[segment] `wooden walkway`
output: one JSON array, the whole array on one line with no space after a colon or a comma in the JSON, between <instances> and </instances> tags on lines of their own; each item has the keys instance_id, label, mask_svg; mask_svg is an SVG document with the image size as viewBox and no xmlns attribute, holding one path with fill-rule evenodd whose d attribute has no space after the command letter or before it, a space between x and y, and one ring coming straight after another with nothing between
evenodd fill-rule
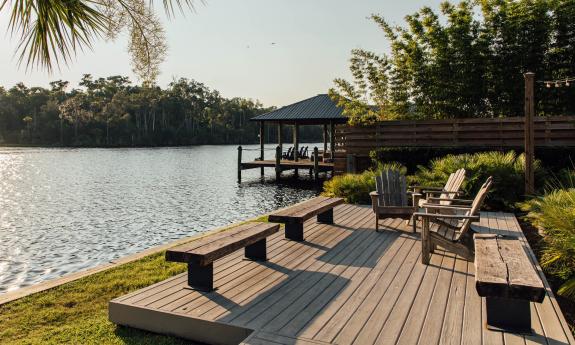
<instances>
[{"instance_id":1,"label":"wooden walkway","mask_svg":"<svg viewBox=\"0 0 575 345\"><path fill-rule=\"evenodd\" d=\"M388 219L382 222L384 232L374 232L374 217L370 208L342 204L334 210L335 225L318 224L311 220L305 223L305 242L285 241L282 231L268 239L269 262L261 263L243 260L243 251L239 251L214 263L216 292L204 293L186 288L186 274L182 274L114 300L110 302L110 319L117 323L166 334L172 334L207 343L280 344L505 344L575 344L567 325L545 280L548 294L542 304L531 304L534 334L527 336L489 331L484 326L484 301L475 291L474 264L439 250L433 255L429 267L421 264L419 235L413 235L401 219ZM481 223L474 227L479 232L513 233L524 238L513 215L500 213L482 213Z\"/></svg>"},{"instance_id":2,"label":"wooden walkway","mask_svg":"<svg viewBox=\"0 0 575 345\"><path fill-rule=\"evenodd\" d=\"M314 162L308 159L302 159L296 162L292 160L280 160L280 166L282 170L299 169L314 169ZM241 170L265 167L271 167L275 168L276 160L264 160L262 161L241 162ZM333 171L334 163L319 162L318 165L319 171L325 172L326 171Z\"/></svg>"}]
</instances>

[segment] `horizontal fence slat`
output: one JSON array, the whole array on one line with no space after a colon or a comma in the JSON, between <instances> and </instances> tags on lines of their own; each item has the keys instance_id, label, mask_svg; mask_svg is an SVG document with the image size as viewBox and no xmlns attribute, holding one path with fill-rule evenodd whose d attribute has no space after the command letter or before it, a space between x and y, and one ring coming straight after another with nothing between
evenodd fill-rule
<instances>
[{"instance_id":1,"label":"horizontal fence slat","mask_svg":"<svg viewBox=\"0 0 575 345\"><path fill-rule=\"evenodd\" d=\"M335 136L339 159L335 160L335 173L346 170L346 155L350 154L367 157L373 149L388 147L442 147L455 148L459 147L486 148L520 148L524 146L524 118L519 116L503 118L484 118L433 120L424 120L420 121L406 120L383 121L371 126L363 127L354 127L347 125L336 125ZM536 117L534 121L535 147L575 147L575 116L551 116L549 117Z\"/></svg>"}]
</instances>

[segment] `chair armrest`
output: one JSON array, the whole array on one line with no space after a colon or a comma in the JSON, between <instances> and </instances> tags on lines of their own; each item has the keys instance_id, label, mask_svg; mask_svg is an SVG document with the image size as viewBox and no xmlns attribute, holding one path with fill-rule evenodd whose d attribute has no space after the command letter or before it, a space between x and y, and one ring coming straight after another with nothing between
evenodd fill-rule
<instances>
[{"instance_id":1,"label":"chair armrest","mask_svg":"<svg viewBox=\"0 0 575 345\"><path fill-rule=\"evenodd\" d=\"M435 204L426 203L421 206L428 209L439 210L460 210L467 211L472 207L464 205L454 206Z\"/></svg>"},{"instance_id":2,"label":"chair armrest","mask_svg":"<svg viewBox=\"0 0 575 345\"><path fill-rule=\"evenodd\" d=\"M461 203L469 203L469 204L473 203L473 200L465 199L440 198L435 197L431 197L427 199L429 200L438 201L451 201Z\"/></svg>"},{"instance_id":3,"label":"chair armrest","mask_svg":"<svg viewBox=\"0 0 575 345\"><path fill-rule=\"evenodd\" d=\"M446 193L446 194L450 194L452 193L458 195L462 193L460 191L456 191L438 190L424 190L421 192L426 194L433 195L440 195Z\"/></svg>"},{"instance_id":4,"label":"chair armrest","mask_svg":"<svg viewBox=\"0 0 575 345\"><path fill-rule=\"evenodd\" d=\"M377 213L377 209L379 202L379 194L377 191L373 191L369 193L371 199L372 207L373 211Z\"/></svg>"},{"instance_id":5,"label":"chair armrest","mask_svg":"<svg viewBox=\"0 0 575 345\"><path fill-rule=\"evenodd\" d=\"M408 186L408 189L412 190L415 192L421 192L425 190L432 191L439 191L443 190L443 187L422 186L421 186L413 185L412 186Z\"/></svg>"},{"instance_id":6,"label":"chair armrest","mask_svg":"<svg viewBox=\"0 0 575 345\"><path fill-rule=\"evenodd\" d=\"M455 219L462 220L469 219L474 221L478 221L480 220L480 216L470 215L457 215L439 214L433 213L417 212L412 215L415 219L419 217L426 218L430 218Z\"/></svg>"}]
</instances>

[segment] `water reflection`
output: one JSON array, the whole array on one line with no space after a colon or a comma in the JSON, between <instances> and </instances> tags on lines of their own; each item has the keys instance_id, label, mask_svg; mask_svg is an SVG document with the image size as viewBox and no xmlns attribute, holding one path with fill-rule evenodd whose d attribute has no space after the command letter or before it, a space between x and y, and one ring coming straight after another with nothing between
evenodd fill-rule
<instances>
[{"instance_id":1,"label":"water reflection","mask_svg":"<svg viewBox=\"0 0 575 345\"><path fill-rule=\"evenodd\" d=\"M265 178L261 180L259 169L244 171L242 175L243 184L237 185L237 151L235 146L199 146L189 148L130 149L0 149L0 293L95 266L113 259L173 240L258 215L315 196L321 188L302 171L298 180L287 177L277 185L273 169L267 169ZM244 160L252 159L258 155L257 151L244 151Z\"/></svg>"}]
</instances>

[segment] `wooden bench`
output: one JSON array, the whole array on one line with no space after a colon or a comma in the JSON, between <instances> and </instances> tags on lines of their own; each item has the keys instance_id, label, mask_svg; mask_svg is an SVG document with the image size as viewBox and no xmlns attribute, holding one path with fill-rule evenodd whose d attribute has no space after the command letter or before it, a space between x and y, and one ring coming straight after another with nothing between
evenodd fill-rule
<instances>
[{"instance_id":1,"label":"wooden bench","mask_svg":"<svg viewBox=\"0 0 575 345\"><path fill-rule=\"evenodd\" d=\"M270 235L279 231L280 226L276 224L257 222L252 222L207 237L167 250L165 257L167 261L176 262L183 262L188 264L188 284L191 288L202 291L210 291L214 290L213 283L213 262L241 248L245 248L245 257L252 260L259 261L267 261L266 238Z\"/></svg>"},{"instance_id":2,"label":"wooden bench","mask_svg":"<svg viewBox=\"0 0 575 345\"><path fill-rule=\"evenodd\" d=\"M278 211L272 214L268 218L268 222L285 223L285 237L292 240L299 241L304 241L303 228L303 223L307 220L317 215L317 223L333 224L333 208L344 203L343 198L336 198L322 197L320 196L290 207Z\"/></svg>"},{"instance_id":3,"label":"wooden bench","mask_svg":"<svg viewBox=\"0 0 575 345\"><path fill-rule=\"evenodd\" d=\"M527 249L518 238L493 234L474 234L475 248L475 267L476 289L479 295L486 298L486 321L487 329L520 333L528 333L532 332L531 325L530 302L542 303L546 294L543 282L526 252Z\"/></svg>"}]
</instances>

